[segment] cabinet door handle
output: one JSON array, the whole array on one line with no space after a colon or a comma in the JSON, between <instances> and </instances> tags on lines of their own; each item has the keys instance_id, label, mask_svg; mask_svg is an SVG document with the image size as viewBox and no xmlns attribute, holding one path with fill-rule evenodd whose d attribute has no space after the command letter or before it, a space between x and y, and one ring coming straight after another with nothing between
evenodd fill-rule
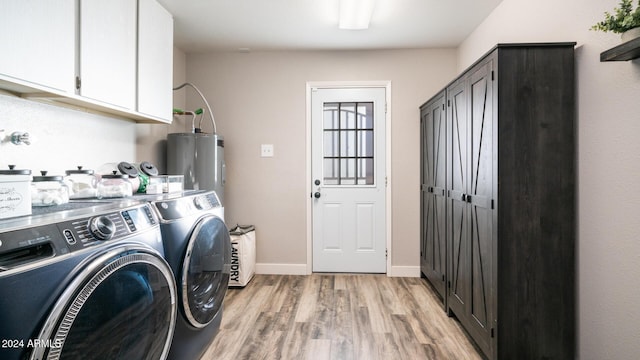
<instances>
[{"instance_id":1,"label":"cabinet door handle","mask_svg":"<svg viewBox=\"0 0 640 360\"><path fill-rule=\"evenodd\" d=\"M471 195L467 195L466 197L466 201L467 203L471 203L472 201L472 197Z\"/></svg>"}]
</instances>

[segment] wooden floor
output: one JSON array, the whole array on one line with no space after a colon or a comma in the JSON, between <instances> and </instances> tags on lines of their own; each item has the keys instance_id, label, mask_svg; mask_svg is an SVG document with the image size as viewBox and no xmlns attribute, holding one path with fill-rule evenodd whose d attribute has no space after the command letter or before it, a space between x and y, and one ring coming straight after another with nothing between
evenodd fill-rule
<instances>
[{"instance_id":1,"label":"wooden floor","mask_svg":"<svg viewBox=\"0 0 640 360\"><path fill-rule=\"evenodd\" d=\"M385 359L481 359L455 319L447 316L438 300L424 280L419 278L398 278L381 275L325 274L315 274L308 276L276 275L256 275L244 289L229 289L225 301L221 330L203 356L202 360L217 359Z\"/></svg>"}]
</instances>

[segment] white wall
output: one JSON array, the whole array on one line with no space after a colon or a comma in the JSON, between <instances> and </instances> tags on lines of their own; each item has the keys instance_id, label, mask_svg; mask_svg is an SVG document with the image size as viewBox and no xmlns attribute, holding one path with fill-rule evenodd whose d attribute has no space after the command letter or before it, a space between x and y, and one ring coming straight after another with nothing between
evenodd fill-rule
<instances>
[{"instance_id":1,"label":"white wall","mask_svg":"<svg viewBox=\"0 0 640 360\"><path fill-rule=\"evenodd\" d=\"M46 170L51 175L64 175L64 171L82 166L86 169L97 169L100 165L111 162L128 161L135 161L135 140L136 134L135 123L125 120L79 110L75 110L23 99L7 93L0 93L0 130L5 130L0 135L0 168L7 169L7 165L12 164L21 169L31 169L33 175L39 175L39 171ZM26 131L32 136L32 144L18 146L11 143L7 137L14 131Z\"/></svg>"},{"instance_id":2,"label":"white wall","mask_svg":"<svg viewBox=\"0 0 640 360\"><path fill-rule=\"evenodd\" d=\"M618 0L542 0L536 1L504 0L484 22L459 47L459 72L498 42L576 41L577 88L578 181L578 309L578 350L581 359L640 359L640 225L640 192L638 188L640 172L640 61L600 63L599 53L621 43L617 34L589 31L590 26L601 20L605 11L611 11L618 4Z\"/></svg>"},{"instance_id":3,"label":"white wall","mask_svg":"<svg viewBox=\"0 0 640 360\"><path fill-rule=\"evenodd\" d=\"M187 79L199 87L213 108L219 134L225 137L225 155L227 167L226 202L226 219L228 224L254 224L257 230L257 263L272 269L304 269L307 260L306 219L307 192L306 165L305 93L307 81L353 81L390 80L392 84L391 124L392 130L392 184L392 266L409 267L419 274L419 106L452 79L456 71L456 52L452 49L417 50L318 52L276 52L189 54L187 58ZM260 158L260 144L274 144L274 158ZM201 107L202 103L197 96L188 96L189 108Z\"/></svg>"}]
</instances>

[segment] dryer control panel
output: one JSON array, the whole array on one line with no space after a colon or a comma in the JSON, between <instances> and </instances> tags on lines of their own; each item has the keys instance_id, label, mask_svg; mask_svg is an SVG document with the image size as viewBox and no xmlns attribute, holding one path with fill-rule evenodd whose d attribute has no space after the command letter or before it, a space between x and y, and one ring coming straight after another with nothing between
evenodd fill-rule
<instances>
[{"instance_id":1,"label":"dryer control panel","mask_svg":"<svg viewBox=\"0 0 640 360\"><path fill-rule=\"evenodd\" d=\"M161 219L167 221L180 219L199 213L221 207L219 199L215 192L211 192L179 198L159 201L155 201L154 204Z\"/></svg>"}]
</instances>

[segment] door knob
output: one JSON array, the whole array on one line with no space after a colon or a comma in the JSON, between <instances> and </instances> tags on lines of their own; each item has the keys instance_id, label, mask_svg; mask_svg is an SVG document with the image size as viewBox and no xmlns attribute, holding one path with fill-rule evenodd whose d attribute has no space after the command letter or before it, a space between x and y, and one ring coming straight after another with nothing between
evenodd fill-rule
<instances>
[{"instance_id":1,"label":"door knob","mask_svg":"<svg viewBox=\"0 0 640 360\"><path fill-rule=\"evenodd\" d=\"M317 199L321 197L321 193L319 192L315 192L314 195L315 198Z\"/></svg>"},{"instance_id":2,"label":"door knob","mask_svg":"<svg viewBox=\"0 0 640 360\"><path fill-rule=\"evenodd\" d=\"M315 185L318 186L322 183L321 182L319 179L316 179L314 182Z\"/></svg>"}]
</instances>

